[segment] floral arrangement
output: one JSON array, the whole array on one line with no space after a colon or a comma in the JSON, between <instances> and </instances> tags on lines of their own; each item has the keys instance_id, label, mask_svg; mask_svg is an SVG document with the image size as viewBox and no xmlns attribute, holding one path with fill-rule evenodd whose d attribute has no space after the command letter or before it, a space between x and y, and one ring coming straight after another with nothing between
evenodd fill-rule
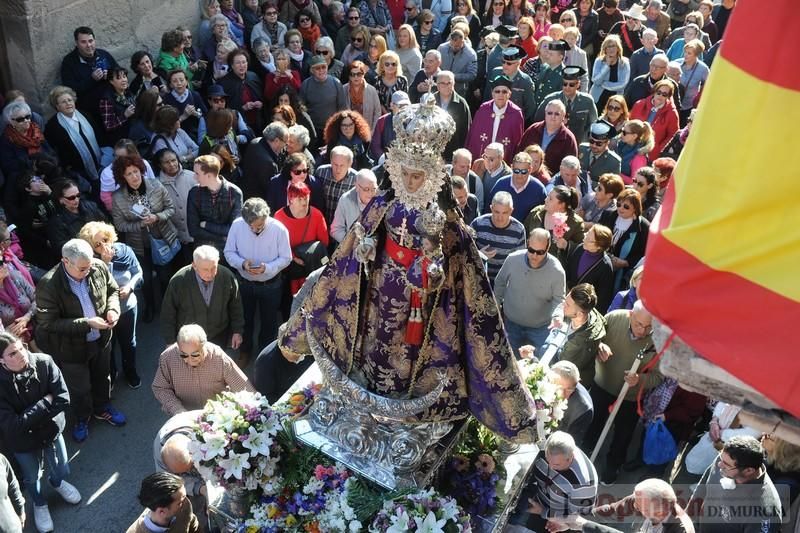
<instances>
[{"instance_id":1,"label":"floral arrangement","mask_svg":"<svg viewBox=\"0 0 800 533\"><path fill-rule=\"evenodd\" d=\"M567 403L559 386L551 380L547 367L532 359L523 359L518 362L526 385L530 391L535 401L537 412L537 430L541 441L552 432L556 430L567 408Z\"/></svg>"},{"instance_id":2,"label":"floral arrangement","mask_svg":"<svg viewBox=\"0 0 800 533\"><path fill-rule=\"evenodd\" d=\"M470 518L452 497L442 496L431 489L409 494L386 500L383 506L367 530L371 533L401 533L406 532L429 533L446 533L471 532Z\"/></svg>"},{"instance_id":3,"label":"floral arrangement","mask_svg":"<svg viewBox=\"0 0 800 533\"><path fill-rule=\"evenodd\" d=\"M322 388L322 384L317 384L312 382L301 390L295 392L291 394L287 402L275 407L291 416L296 416L301 414L313 403L316 396Z\"/></svg>"},{"instance_id":4,"label":"floral arrangement","mask_svg":"<svg viewBox=\"0 0 800 533\"><path fill-rule=\"evenodd\" d=\"M204 478L215 482L224 488L253 490L260 490L267 494L276 493L281 486L281 478L276 469L281 455L281 447L275 438L283 426L281 416L271 409L266 398L260 394L244 391L235 393L226 391L207 403L197 422L189 448L193 460L199 472Z\"/></svg>"},{"instance_id":5,"label":"floral arrangement","mask_svg":"<svg viewBox=\"0 0 800 533\"><path fill-rule=\"evenodd\" d=\"M552 232L555 237L559 239L563 238L565 234L569 231L569 227L567 223L567 213L554 213L552 216L554 224Z\"/></svg>"},{"instance_id":6,"label":"floral arrangement","mask_svg":"<svg viewBox=\"0 0 800 533\"><path fill-rule=\"evenodd\" d=\"M497 438L474 418L470 418L461 441L456 447L452 456L445 465L442 480L442 490L452 496L471 516L484 515L493 512L498 504L497 485L504 471L499 459Z\"/></svg>"}]
</instances>

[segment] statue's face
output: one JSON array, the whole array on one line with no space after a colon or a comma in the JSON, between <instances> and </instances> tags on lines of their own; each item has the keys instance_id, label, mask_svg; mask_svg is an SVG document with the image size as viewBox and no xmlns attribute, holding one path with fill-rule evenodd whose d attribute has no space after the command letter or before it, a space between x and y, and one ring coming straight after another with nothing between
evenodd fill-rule
<instances>
[{"instance_id":1,"label":"statue's face","mask_svg":"<svg viewBox=\"0 0 800 533\"><path fill-rule=\"evenodd\" d=\"M402 179L407 192L414 193L418 191L422 186L426 178L425 172L404 167L402 169Z\"/></svg>"}]
</instances>

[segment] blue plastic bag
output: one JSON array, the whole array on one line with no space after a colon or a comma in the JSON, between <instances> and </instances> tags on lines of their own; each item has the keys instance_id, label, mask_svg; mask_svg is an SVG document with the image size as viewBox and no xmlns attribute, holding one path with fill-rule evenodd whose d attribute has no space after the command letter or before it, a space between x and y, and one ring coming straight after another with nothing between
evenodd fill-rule
<instances>
[{"instance_id":1,"label":"blue plastic bag","mask_svg":"<svg viewBox=\"0 0 800 533\"><path fill-rule=\"evenodd\" d=\"M642 456L644 464L653 465L660 465L668 463L677 457L678 452L677 445L673 437L661 419L657 419L648 423L644 439Z\"/></svg>"}]
</instances>

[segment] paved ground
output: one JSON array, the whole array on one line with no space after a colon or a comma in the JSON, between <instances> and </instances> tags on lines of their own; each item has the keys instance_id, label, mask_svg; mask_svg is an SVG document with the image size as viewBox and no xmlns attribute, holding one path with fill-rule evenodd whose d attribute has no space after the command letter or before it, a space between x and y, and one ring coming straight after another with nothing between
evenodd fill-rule
<instances>
[{"instance_id":1,"label":"paved ground","mask_svg":"<svg viewBox=\"0 0 800 533\"><path fill-rule=\"evenodd\" d=\"M56 533L123 533L142 510L136 498L141 479L154 471L152 455L152 441L158 429L167 419L153 395L150 387L157 365L158 357L164 347L157 320L149 324L138 324L138 365L143 385L137 390L130 389L122 378L112 393L112 402L128 416L128 424L118 429L103 422L93 421L90 426L90 436L83 444L72 442L70 426L64 433L72 471L70 480L81 492L83 499L77 507L67 504L52 490L48 497ZM31 504L28 503L28 522L25 532L35 533Z\"/></svg>"}]
</instances>

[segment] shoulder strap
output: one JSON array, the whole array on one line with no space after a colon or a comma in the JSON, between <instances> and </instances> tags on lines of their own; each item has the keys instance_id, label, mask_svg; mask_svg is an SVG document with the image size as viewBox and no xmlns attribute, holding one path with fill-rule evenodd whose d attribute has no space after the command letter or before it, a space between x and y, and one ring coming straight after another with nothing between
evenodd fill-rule
<instances>
[{"instance_id":1,"label":"shoulder strap","mask_svg":"<svg viewBox=\"0 0 800 533\"><path fill-rule=\"evenodd\" d=\"M623 39L624 39L626 44L631 51L634 51L634 47L632 41L628 32L628 29L625 23L623 21L621 28L621 32Z\"/></svg>"}]
</instances>

